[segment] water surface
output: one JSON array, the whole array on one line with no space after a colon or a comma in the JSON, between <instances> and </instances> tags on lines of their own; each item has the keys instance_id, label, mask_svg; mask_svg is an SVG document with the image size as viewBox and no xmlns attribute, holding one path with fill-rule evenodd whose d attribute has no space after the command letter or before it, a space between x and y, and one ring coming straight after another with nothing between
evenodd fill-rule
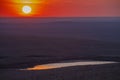
<instances>
[{"instance_id":1,"label":"water surface","mask_svg":"<svg viewBox=\"0 0 120 80\"><path fill-rule=\"evenodd\" d=\"M75 61L71 62L66 62L56 63L52 63L40 65L33 66L35 67L24 69L27 70L44 70L53 69L66 67L79 66L85 66L92 65L96 65L109 64L116 63L118 62L106 61Z\"/></svg>"}]
</instances>

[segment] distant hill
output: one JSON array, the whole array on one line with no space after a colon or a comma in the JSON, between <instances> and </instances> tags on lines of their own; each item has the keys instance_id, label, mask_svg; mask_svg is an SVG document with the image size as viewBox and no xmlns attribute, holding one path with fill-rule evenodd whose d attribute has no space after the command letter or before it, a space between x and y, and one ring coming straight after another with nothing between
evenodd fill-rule
<instances>
[{"instance_id":1,"label":"distant hill","mask_svg":"<svg viewBox=\"0 0 120 80\"><path fill-rule=\"evenodd\" d=\"M6 34L23 35L33 35L37 36L58 37L76 38L81 38L90 39L106 41L119 42L120 42L120 36L119 38L120 32L120 22L119 20L115 21L117 20L112 21L110 20L104 21L106 20L100 21L102 20L95 20L97 21L93 20L94 21L86 20L88 21L84 20L73 20L75 19L71 20L57 19L58 20L54 19L51 20L51 22L49 18L46 22L46 20L41 21L43 20L38 21L40 20L38 19L33 19L32 22L24 22L25 20L21 23L19 23L19 19L18 18L17 22L13 23L15 22L1 22L0 25L1 25L0 28L0 34Z\"/></svg>"},{"instance_id":2,"label":"distant hill","mask_svg":"<svg viewBox=\"0 0 120 80\"><path fill-rule=\"evenodd\" d=\"M120 32L120 18L1 18L0 21L0 55L26 55L27 57L27 54L34 55L42 54L40 55L46 55L67 56L76 55L74 56L89 55L119 55L120 51L120 36L119 38Z\"/></svg>"},{"instance_id":3,"label":"distant hill","mask_svg":"<svg viewBox=\"0 0 120 80\"><path fill-rule=\"evenodd\" d=\"M47 37L40 37L32 36L14 35L0 35L0 55L7 56L5 55L14 56L23 56L36 55L55 56L72 56L93 55L120 55L120 43L115 43L102 41L94 40L81 39L67 38L63 38Z\"/></svg>"}]
</instances>

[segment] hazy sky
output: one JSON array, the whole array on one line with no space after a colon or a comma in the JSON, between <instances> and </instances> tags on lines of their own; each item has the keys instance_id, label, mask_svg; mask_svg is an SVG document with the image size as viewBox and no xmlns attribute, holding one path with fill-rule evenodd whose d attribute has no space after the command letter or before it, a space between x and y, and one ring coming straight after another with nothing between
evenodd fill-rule
<instances>
[{"instance_id":1,"label":"hazy sky","mask_svg":"<svg viewBox=\"0 0 120 80\"><path fill-rule=\"evenodd\" d=\"M39 16L39 17L43 16L44 18L44 16L53 17L53 16L58 17L88 17L95 16L99 17L104 16L120 16L120 0L0 0L0 17L10 17L15 16L19 17L23 16L27 16L29 15L24 15L22 11L22 7L25 5L27 5L31 7L32 9L31 15L28 16L34 17Z\"/></svg>"}]
</instances>

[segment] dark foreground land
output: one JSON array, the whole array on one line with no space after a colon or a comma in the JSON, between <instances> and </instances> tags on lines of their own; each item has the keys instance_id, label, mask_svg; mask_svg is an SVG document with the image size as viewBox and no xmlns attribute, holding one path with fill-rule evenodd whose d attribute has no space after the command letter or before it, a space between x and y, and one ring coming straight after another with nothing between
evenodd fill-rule
<instances>
[{"instance_id":1,"label":"dark foreground land","mask_svg":"<svg viewBox=\"0 0 120 80\"><path fill-rule=\"evenodd\" d=\"M0 44L1 49L0 66L0 80L120 80L120 63L102 65L90 66L79 66L62 68L58 69L46 70L35 71L19 70L19 69L31 67L41 64L50 63L68 60L87 60L110 61L114 61L119 62L120 60L119 54L120 50L120 44L118 43L108 42L93 40L73 39L56 38L42 37L38 37L32 36L34 37L18 36L2 35L0 36L1 38Z\"/></svg>"},{"instance_id":2,"label":"dark foreground land","mask_svg":"<svg viewBox=\"0 0 120 80\"><path fill-rule=\"evenodd\" d=\"M112 42L101 41L97 40L81 39L65 38L47 37L30 36L18 35L7 35L3 34L5 35L0 35L0 69L17 68L25 68L34 66L34 65L51 63L56 62L68 60L87 60L104 61L113 61L120 62L120 43Z\"/></svg>"},{"instance_id":3,"label":"dark foreground land","mask_svg":"<svg viewBox=\"0 0 120 80\"><path fill-rule=\"evenodd\" d=\"M116 63L114 64L101 65L93 66L82 66L70 67L57 69L49 70L33 71L24 71L20 70L8 69L9 70L5 69L7 70L2 69L1 72L0 79L3 80L120 80L120 64Z\"/></svg>"},{"instance_id":4,"label":"dark foreground land","mask_svg":"<svg viewBox=\"0 0 120 80\"><path fill-rule=\"evenodd\" d=\"M19 70L19 69L31 67L42 64L51 63L69 60L84 60L107 61L111 61L120 62L120 36L119 38L120 30L120 21L108 21L96 22L96 20L92 22L91 21L91 20L87 22L81 21L83 22L77 21L66 21L48 22L50 21L44 23L44 22L39 23L39 20L35 21L34 20L35 23L30 23L32 22L24 23L22 19L20 24L18 19L18 21L14 20L12 21L11 19L7 22L6 23L7 19L6 18L5 22L0 22L0 80L120 80L120 63L102 65L92 66L83 66L69 67L57 69L47 70L35 71L31 71ZM15 24L14 21L15 21L17 22ZM31 21L33 22L33 18Z\"/></svg>"}]
</instances>

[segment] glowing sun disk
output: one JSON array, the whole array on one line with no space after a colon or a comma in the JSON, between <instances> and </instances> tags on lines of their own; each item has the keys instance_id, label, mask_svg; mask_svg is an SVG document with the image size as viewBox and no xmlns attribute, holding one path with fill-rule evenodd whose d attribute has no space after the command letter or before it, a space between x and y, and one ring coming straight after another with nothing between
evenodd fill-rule
<instances>
[{"instance_id":1,"label":"glowing sun disk","mask_svg":"<svg viewBox=\"0 0 120 80\"><path fill-rule=\"evenodd\" d=\"M22 11L23 13L27 14L31 13L32 9L30 6L23 6Z\"/></svg>"}]
</instances>

